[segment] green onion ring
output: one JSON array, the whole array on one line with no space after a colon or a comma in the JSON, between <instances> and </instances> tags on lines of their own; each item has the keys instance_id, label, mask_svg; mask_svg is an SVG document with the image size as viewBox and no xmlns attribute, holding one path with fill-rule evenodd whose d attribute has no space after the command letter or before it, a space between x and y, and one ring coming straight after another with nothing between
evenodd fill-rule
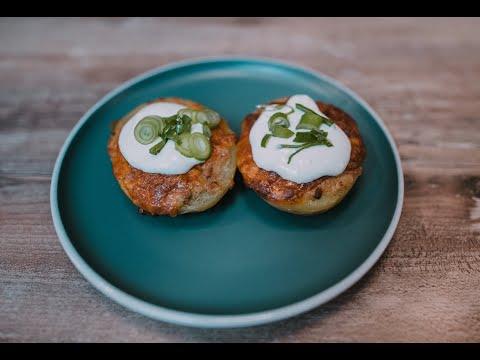
<instances>
[{"instance_id":1,"label":"green onion ring","mask_svg":"<svg viewBox=\"0 0 480 360\"><path fill-rule=\"evenodd\" d=\"M192 156L198 160L204 160L208 159L211 153L211 147L209 139L204 135L200 133L192 133L189 139L189 146L191 153L192 151Z\"/></svg>"},{"instance_id":2,"label":"green onion ring","mask_svg":"<svg viewBox=\"0 0 480 360\"><path fill-rule=\"evenodd\" d=\"M163 125L161 125L161 118L156 116L149 116L145 117L137 123L134 129L134 136L137 141L142 144L146 145L151 143L158 138L160 132Z\"/></svg>"},{"instance_id":3,"label":"green onion ring","mask_svg":"<svg viewBox=\"0 0 480 360\"><path fill-rule=\"evenodd\" d=\"M209 119L206 113L202 111L195 111L193 114L193 116L192 121L193 119L195 123L200 123L202 124L207 123L207 124L209 123Z\"/></svg>"},{"instance_id":4,"label":"green onion ring","mask_svg":"<svg viewBox=\"0 0 480 360\"><path fill-rule=\"evenodd\" d=\"M288 119L286 114L281 112L276 112L278 113L274 113L269 119L268 122L268 126L271 132L275 125L282 126L287 128L291 125Z\"/></svg>"},{"instance_id":5,"label":"green onion ring","mask_svg":"<svg viewBox=\"0 0 480 360\"><path fill-rule=\"evenodd\" d=\"M220 115L216 112L210 109L207 109L204 111L207 116L208 120L208 125L209 123L210 128L212 128L216 127L219 123L221 119Z\"/></svg>"}]
</instances>

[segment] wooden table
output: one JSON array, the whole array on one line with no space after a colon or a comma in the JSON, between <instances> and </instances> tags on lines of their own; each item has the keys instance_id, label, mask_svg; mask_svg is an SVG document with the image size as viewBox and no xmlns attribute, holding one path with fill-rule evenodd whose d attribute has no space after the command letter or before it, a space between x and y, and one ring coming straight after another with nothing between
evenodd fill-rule
<instances>
[{"instance_id":1,"label":"wooden table","mask_svg":"<svg viewBox=\"0 0 480 360\"><path fill-rule=\"evenodd\" d=\"M0 19L0 342L21 341L255 341L278 342L362 341L480 341L480 19L262 19L250 18L222 19L115 19ZM394 238L379 262L356 286L324 306L292 319L260 327L229 330L199 330L154 321L126 310L97 292L75 269L62 249L52 225L49 200L50 177L57 154L68 133L84 112L106 93L132 76L166 63L194 57L232 54L274 57L314 68L339 80L360 94L383 118L398 144L405 174L405 199L403 213Z\"/></svg>"}]
</instances>

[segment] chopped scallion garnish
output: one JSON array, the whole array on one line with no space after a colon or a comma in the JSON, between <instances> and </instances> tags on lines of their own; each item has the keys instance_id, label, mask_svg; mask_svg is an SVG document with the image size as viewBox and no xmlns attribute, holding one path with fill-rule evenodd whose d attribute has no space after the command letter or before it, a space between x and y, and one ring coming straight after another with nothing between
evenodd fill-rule
<instances>
[{"instance_id":1,"label":"chopped scallion garnish","mask_svg":"<svg viewBox=\"0 0 480 360\"><path fill-rule=\"evenodd\" d=\"M272 131L275 125L276 126L281 126L287 128L291 125L286 114L281 112L276 112L278 113L275 113L269 118L268 123L269 130Z\"/></svg>"},{"instance_id":2,"label":"chopped scallion garnish","mask_svg":"<svg viewBox=\"0 0 480 360\"><path fill-rule=\"evenodd\" d=\"M267 134L262 138L261 143L261 147L266 147L272 135L271 134Z\"/></svg>"},{"instance_id":3,"label":"chopped scallion garnish","mask_svg":"<svg viewBox=\"0 0 480 360\"><path fill-rule=\"evenodd\" d=\"M321 115L305 106L301 104L297 103L296 108L304 112L299 123L296 128L299 129L308 129L310 130L315 129L319 129L322 124L324 123L330 127L333 123L330 119L322 115Z\"/></svg>"},{"instance_id":4,"label":"chopped scallion garnish","mask_svg":"<svg viewBox=\"0 0 480 360\"><path fill-rule=\"evenodd\" d=\"M272 129L272 135L275 137L285 138L289 138L294 135L294 132L287 128L280 125L274 125Z\"/></svg>"},{"instance_id":5,"label":"chopped scallion garnish","mask_svg":"<svg viewBox=\"0 0 480 360\"><path fill-rule=\"evenodd\" d=\"M287 163L289 164L292 158L301 151L307 148L315 146L321 146L321 145L330 147L334 145L329 141L327 137L328 133L324 131L320 130L312 130L308 132L297 132L295 137L293 141L300 144L282 144L278 146L281 148L285 148L298 149L289 156Z\"/></svg>"},{"instance_id":6,"label":"chopped scallion garnish","mask_svg":"<svg viewBox=\"0 0 480 360\"><path fill-rule=\"evenodd\" d=\"M206 109L202 111L185 108L178 111L177 114L167 117L162 117L153 115L143 118L136 126L134 130L135 139L142 144L150 144L160 137L162 140L149 149L150 154L156 155L162 150L168 140L174 141L176 150L185 156L190 157L194 157L199 160L205 160L210 156L211 150L210 140L211 134L211 129L217 126L221 119L219 114L212 110ZM202 123L202 133L191 133L192 123Z\"/></svg>"},{"instance_id":7,"label":"chopped scallion garnish","mask_svg":"<svg viewBox=\"0 0 480 360\"><path fill-rule=\"evenodd\" d=\"M155 155L156 155L162 150L166 143L166 139L164 139L149 149L150 154Z\"/></svg>"},{"instance_id":8,"label":"chopped scallion garnish","mask_svg":"<svg viewBox=\"0 0 480 360\"><path fill-rule=\"evenodd\" d=\"M159 134L163 127L162 117L156 116L147 116L141 120L137 123L134 129L134 135L136 140L140 143L146 145L151 143L158 138Z\"/></svg>"}]
</instances>

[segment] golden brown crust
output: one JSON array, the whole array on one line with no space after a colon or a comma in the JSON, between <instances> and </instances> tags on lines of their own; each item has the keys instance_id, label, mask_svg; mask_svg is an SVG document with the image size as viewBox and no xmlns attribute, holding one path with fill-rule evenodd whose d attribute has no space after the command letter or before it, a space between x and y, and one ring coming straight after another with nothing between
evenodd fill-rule
<instances>
[{"instance_id":1,"label":"golden brown crust","mask_svg":"<svg viewBox=\"0 0 480 360\"><path fill-rule=\"evenodd\" d=\"M233 179L235 171L236 152L235 135L223 119L216 128L212 129L211 143L212 151L210 158L203 163L195 166L185 174L175 175L168 175L147 173L133 167L127 162L120 151L118 141L121 129L131 116L143 107L154 102L173 102L184 105L194 109L203 109L202 105L190 101L177 98L162 98L139 106L115 124L108 145L108 150L112 163L113 172L123 191L141 211L154 215L166 215L175 216L182 213L204 211L217 203L234 184Z\"/></svg>"},{"instance_id":2,"label":"golden brown crust","mask_svg":"<svg viewBox=\"0 0 480 360\"><path fill-rule=\"evenodd\" d=\"M342 174L334 177L326 176L304 184L296 183L283 178L273 171L267 171L257 166L253 159L249 136L250 130L262 111L260 109L248 115L242 124L242 132L237 146L238 152L237 165L247 186L253 189L266 201L273 206L285 211L303 215L314 214L326 211L340 202L348 192L362 172L362 164L366 155L366 151L358 129L353 119L346 113L334 106L317 101L318 108L337 124L346 134L349 138L351 143L351 157L346 169ZM286 104L287 98L282 98L271 103Z\"/></svg>"}]
</instances>

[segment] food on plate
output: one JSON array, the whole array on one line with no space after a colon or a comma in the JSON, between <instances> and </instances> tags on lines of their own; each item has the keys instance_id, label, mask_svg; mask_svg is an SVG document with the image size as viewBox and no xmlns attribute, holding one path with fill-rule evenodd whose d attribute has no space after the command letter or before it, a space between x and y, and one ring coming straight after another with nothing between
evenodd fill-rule
<instances>
[{"instance_id":1,"label":"food on plate","mask_svg":"<svg viewBox=\"0 0 480 360\"><path fill-rule=\"evenodd\" d=\"M251 188L270 205L287 212L304 215L316 214L327 211L339 203L350 190L362 172L362 165L366 152L360 133L354 120L346 113L337 107L314 100L306 95L296 95L276 100L267 105L258 106L256 111L246 116L242 124L242 131L238 145L237 165L247 186Z\"/></svg>"},{"instance_id":2,"label":"food on plate","mask_svg":"<svg viewBox=\"0 0 480 360\"><path fill-rule=\"evenodd\" d=\"M233 185L236 168L236 138L226 121L216 112L192 101L172 97L159 99L139 106L115 123L108 144L108 152L110 156L114 175L123 191L143 214L174 216L192 212L201 212L215 205Z\"/></svg>"}]
</instances>

